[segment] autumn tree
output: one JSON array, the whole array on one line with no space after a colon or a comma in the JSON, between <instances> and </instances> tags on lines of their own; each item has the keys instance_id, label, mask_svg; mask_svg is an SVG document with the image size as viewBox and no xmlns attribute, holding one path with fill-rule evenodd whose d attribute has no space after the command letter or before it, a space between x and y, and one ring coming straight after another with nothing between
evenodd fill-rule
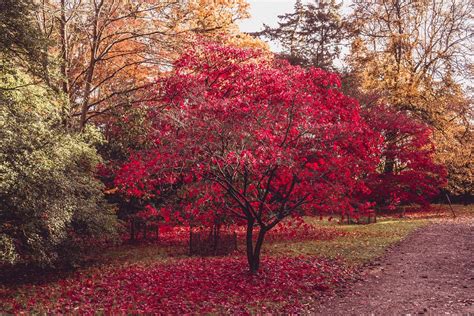
<instances>
[{"instance_id":1,"label":"autumn tree","mask_svg":"<svg viewBox=\"0 0 474 316\"><path fill-rule=\"evenodd\" d=\"M379 209L394 209L400 205L416 204L423 207L429 206L430 202L446 184L446 168L434 162L434 155L435 149L431 139L432 131L427 125L416 118L401 111L381 106L373 106L363 110L363 117L370 126L381 133L385 140L382 144L380 152L380 162L376 172L367 175L367 185L370 189L364 197L374 204Z\"/></svg>"},{"instance_id":2,"label":"autumn tree","mask_svg":"<svg viewBox=\"0 0 474 316\"><path fill-rule=\"evenodd\" d=\"M173 61L184 48L192 44L195 35L206 36L235 33L235 21L246 16L247 5L243 0L221 1L182 1L168 0L164 1L94 0L81 1L69 0L42 1L38 16L38 20L45 35L56 44L49 52L60 70L56 78L56 84L68 98L71 108L71 121L81 128L90 120L119 107L147 101L150 97L144 88L149 85L159 72L167 72ZM241 42L251 43L250 39Z\"/></svg>"},{"instance_id":3,"label":"autumn tree","mask_svg":"<svg viewBox=\"0 0 474 316\"><path fill-rule=\"evenodd\" d=\"M356 37L352 44L352 51L348 58L353 74L362 94L378 96L378 102L408 113L429 125L434 131L433 137L436 147L436 161L447 166L449 173L449 190L454 193L472 192L472 169L472 109L470 97L466 92L464 82L472 77L470 53L472 41L472 26L470 22L473 11L473 3L468 1L448 0L426 1L384 0L375 2L360 0L354 2L352 17Z\"/></svg>"},{"instance_id":4,"label":"autumn tree","mask_svg":"<svg viewBox=\"0 0 474 316\"><path fill-rule=\"evenodd\" d=\"M349 212L353 210L349 196L351 192L364 189L359 176L373 169L377 160L375 149L378 140L361 119L357 102L345 96L339 90L340 84L338 76L313 68L306 70L284 62L265 59L259 51L209 44L204 44L182 56L175 64L175 70L170 78L157 88L163 95L162 102L152 104L149 109L153 127L150 137L156 141L153 148L135 153L118 173L116 183L125 194L145 199L167 217L187 219L199 216L206 218L217 216L231 216L235 222L246 226L246 248L249 267L254 274L259 268L261 250L266 233L285 218L317 212ZM156 204L161 195L175 188L177 205Z\"/></svg>"},{"instance_id":5,"label":"autumn tree","mask_svg":"<svg viewBox=\"0 0 474 316\"><path fill-rule=\"evenodd\" d=\"M294 12L284 14L279 16L279 20L277 28L264 25L264 30L257 34L280 44L283 49L282 56L287 59L292 63L304 66L312 66L330 70L334 68L334 61L339 57L342 42L345 37L345 22L339 12L343 3L338 4L335 0L326 1L318 0L305 4L298 0L294 6Z\"/></svg>"}]
</instances>

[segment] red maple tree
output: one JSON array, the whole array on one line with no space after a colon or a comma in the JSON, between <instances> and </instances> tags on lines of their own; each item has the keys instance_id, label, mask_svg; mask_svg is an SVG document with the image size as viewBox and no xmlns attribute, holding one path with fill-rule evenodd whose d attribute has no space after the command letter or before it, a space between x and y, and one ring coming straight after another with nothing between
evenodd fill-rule
<instances>
[{"instance_id":1,"label":"red maple tree","mask_svg":"<svg viewBox=\"0 0 474 316\"><path fill-rule=\"evenodd\" d=\"M367 180L367 184L370 189L368 199L377 204L379 209L393 209L399 205L416 204L424 207L428 207L431 199L439 193L439 189L446 185L446 171L444 167L435 163L433 159L434 151L434 146L430 138L433 133L430 128L413 117L401 111L397 111L383 106L375 106L364 111L364 117L373 129L379 131L384 138L380 153L380 163L376 173L370 174Z\"/></svg>"},{"instance_id":2,"label":"red maple tree","mask_svg":"<svg viewBox=\"0 0 474 316\"><path fill-rule=\"evenodd\" d=\"M204 224L231 220L236 223L246 225L246 252L250 270L254 273L259 269L261 248L266 233L287 217L298 218L304 214L327 212L349 213L355 210L351 197L355 192L366 191L364 175L373 171L378 161L377 149L380 137L367 126L361 118L358 103L341 92L339 76L319 69L305 69L280 61L275 61L258 51L205 43L186 53L176 62L172 76L157 85L157 92L163 95L161 102L148 105L152 131L149 136L155 142L151 149L137 151L118 173L115 182L126 194L147 200L168 221L199 221Z\"/></svg>"}]
</instances>

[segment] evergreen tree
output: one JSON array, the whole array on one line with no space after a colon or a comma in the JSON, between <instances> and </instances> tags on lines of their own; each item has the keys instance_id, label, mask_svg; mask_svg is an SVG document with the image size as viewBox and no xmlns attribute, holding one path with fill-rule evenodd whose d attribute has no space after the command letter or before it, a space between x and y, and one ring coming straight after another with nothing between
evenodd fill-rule
<instances>
[{"instance_id":1,"label":"evergreen tree","mask_svg":"<svg viewBox=\"0 0 474 316\"><path fill-rule=\"evenodd\" d=\"M0 58L4 67L6 62L13 63L18 67L25 68L30 73L37 77L44 79L48 79L46 48L48 43L39 28L35 20L36 6L32 0L0 0Z\"/></svg>"},{"instance_id":2,"label":"evergreen tree","mask_svg":"<svg viewBox=\"0 0 474 316\"><path fill-rule=\"evenodd\" d=\"M340 53L341 43L345 37L345 23L339 12L342 3L338 4L335 0L316 0L312 3L304 4L299 0L295 2L294 12L284 14L279 16L278 27L273 28L264 24L264 30L256 34L269 39L275 41L281 45L283 49L282 56L287 59L293 64L301 65L306 67L311 66L322 68L328 70L334 70L334 61L339 57Z\"/></svg>"}]
</instances>

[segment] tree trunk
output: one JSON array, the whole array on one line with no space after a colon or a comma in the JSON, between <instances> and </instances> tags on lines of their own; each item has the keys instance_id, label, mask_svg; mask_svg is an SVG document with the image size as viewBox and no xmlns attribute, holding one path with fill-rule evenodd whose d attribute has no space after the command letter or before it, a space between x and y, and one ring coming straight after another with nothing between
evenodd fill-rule
<instances>
[{"instance_id":1,"label":"tree trunk","mask_svg":"<svg viewBox=\"0 0 474 316\"><path fill-rule=\"evenodd\" d=\"M189 230L189 254L192 255L193 255L193 241L194 243L193 239L193 236L192 225L190 225Z\"/></svg>"},{"instance_id":2,"label":"tree trunk","mask_svg":"<svg viewBox=\"0 0 474 316\"><path fill-rule=\"evenodd\" d=\"M132 218L130 221L130 235L131 241L135 241L135 220Z\"/></svg>"},{"instance_id":3,"label":"tree trunk","mask_svg":"<svg viewBox=\"0 0 474 316\"><path fill-rule=\"evenodd\" d=\"M266 231L262 228L260 228L259 234L257 238L256 244L255 245L253 262L254 260L254 272L252 273L256 273L258 271L260 263L260 256L261 250L263 243Z\"/></svg>"},{"instance_id":4,"label":"tree trunk","mask_svg":"<svg viewBox=\"0 0 474 316\"><path fill-rule=\"evenodd\" d=\"M93 55L95 51L95 44L94 44L92 49L91 50L91 58L89 68L87 72L86 82L85 85L83 99L81 107L80 124L80 129L82 130L86 124L88 111L89 111L89 101L91 94L92 81L94 72L95 64L95 60Z\"/></svg>"},{"instance_id":5,"label":"tree trunk","mask_svg":"<svg viewBox=\"0 0 474 316\"><path fill-rule=\"evenodd\" d=\"M257 271L253 271L254 264L253 257L253 230L254 220L252 219L253 220L248 220L247 225L246 244L246 249L248 262L250 270L253 273Z\"/></svg>"},{"instance_id":6,"label":"tree trunk","mask_svg":"<svg viewBox=\"0 0 474 316\"><path fill-rule=\"evenodd\" d=\"M219 236L220 229L220 225L216 224L215 224L212 230L213 232L213 236L212 240L213 244L213 254L216 255L218 254Z\"/></svg>"},{"instance_id":7,"label":"tree trunk","mask_svg":"<svg viewBox=\"0 0 474 316\"><path fill-rule=\"evenodd\" d=\"M394 174L395 168L395 162L393 158L389 158L387 157L385 162L384 169L384 174Z\"/></svg>"},{"instance_id":8,"label":"tree trunk","mask_svg":"<svg viewBox=\"0 0 474 316\"><path fill-rule=\"evenodd\" d=\"M247 253L247 257L250 271L252 274L256 274L258 272L260 264L260 255L265 235L267 230L261 227L254 247L253 242L253 237L254 219L248 221L247 226L246 246Z\"/></svg>"},{"instance_id":9,"label":"tree trunk","mask_svg":"<svg viewBox=\"0 0 474 316\"><path fill-rule=\"evenodd\" d=\"M385 161L383 173L386 174L394 174L395 172L395 158L393 155L388 153L385 154ZM385 141L389 149L393 146L395 146L396 136L394 133L389 132L385 137Z\"/></svg>"},{"instance_id":10,"label":"tree trunk","mask_svg":"<svg viewBox=\"0 0 474 316\"><path fill-rule=\"evenodd\" d=\"M60 25L61 47L61 64L62 86L62 92L69 98L68 70L67 68L68 60L68 52L67 31L66 8L65 0L61 0L61 10Z\"/></svg>"},{"instance_id":11,"label":"tree trunk","mask_svg":"<svg viewBox=\"0 0 474 316\"><path fill-rule=\"evenodd\" d=\"M91 39L90 58L88 69L86 75L85 85L83 93L83 98L80 111L81 111L80 120L80 129L82 130L86 123L87 119L87 115L89 111L89 101L91 96L92 90L92 81L94 77L95 68L97 60L96 61L96 56L99 45L100 37L98 33L100 12L102 8L103 2L101 2L98 7L95 8L95 12L94 21Z\"/></svg>"}]
</instances>

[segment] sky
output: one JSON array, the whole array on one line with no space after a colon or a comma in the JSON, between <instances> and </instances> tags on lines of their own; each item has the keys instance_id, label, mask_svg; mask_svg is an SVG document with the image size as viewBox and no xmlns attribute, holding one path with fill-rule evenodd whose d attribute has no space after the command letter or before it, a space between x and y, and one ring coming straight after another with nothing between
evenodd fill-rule
<instances>
[{"instance_id":1,"label":"sky","mask_svg":"<svg viewBox=\"0 0 474 316\"><path fill-rule=\"evenodd\" d=\"M293 11L295 0L246 0L250 5L250 13L251 17L248 19L242 20L238 23L241 31L250 33L262 30L264 24L271 26L278 26L278 15L282 15ZM270 42L270 49L275 52L281 51L281 47L276 43Z\"/></svg>"},{"instance_id":2,"label":"sky","mask_svg":"<svg viewBox=\"0 0 474 316\"><path fill-rule=\"evenodd\" d=\"M278 16L285 13L292 12L295 1L293 0L246 0L250 5L250 10L251 18L244 20L240 21L239 25L242 32L250 32L261 31L263 23L273 26L277 26Z\"/></svg>"}]
</instances>

